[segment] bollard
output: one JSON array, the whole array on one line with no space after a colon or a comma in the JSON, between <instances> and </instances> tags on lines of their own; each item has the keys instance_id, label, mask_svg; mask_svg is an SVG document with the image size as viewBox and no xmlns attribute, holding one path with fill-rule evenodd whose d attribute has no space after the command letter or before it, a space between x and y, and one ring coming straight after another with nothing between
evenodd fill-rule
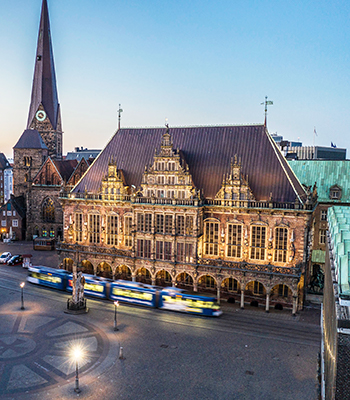
<instances>
[{"instance_id":1,"label":"bollard","mask_svg":"<svg viewBox=\"0 0 350 400\"><path fill-rule=\"evenodd\" d=\"M119 355L119 359L124 360L125 358L123 355L123 347L120 347Z\"/></svg>"}]
</instances>

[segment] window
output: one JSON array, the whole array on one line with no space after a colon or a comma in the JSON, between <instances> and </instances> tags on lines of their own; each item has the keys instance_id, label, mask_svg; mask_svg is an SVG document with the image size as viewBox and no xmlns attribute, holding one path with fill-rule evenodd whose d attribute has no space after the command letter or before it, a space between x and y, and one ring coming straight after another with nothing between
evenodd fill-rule
<instances>
[{"instance_id":1,"label":"window","mask_svg":"<svg viewBox=\"0 0 350 400\"><path fill-rule=\"evenodd\" d=\"M164 254L163 249L163 242L161 241L156 241L156 259L163 259Z\"/></svg>"},{"instance_id":2,"label":"window","mask_svg":"<svg viewBox=\"0 0 350 400\"><path fill-rule=\"evenodd\" d=\"M288 297L288 286L287 286L283 284L279 284L278 287L278 296L283 297Z\"/></svg>"},{"instance_id":3,"label":"window","mask_svg":"<svg viewBox=\"0 0 350 400\"><path fill-rule=\"evenodd\" d=\"M227 256L230 257L241 258L242 254L242 225L232 224L228 224L228 228L227 249Z\"/></svg>"},{"instance_id":4,"label":"window","mask_svg":"<svg viewBox=\"0 0 350 400\"><path fill-rule=\"evenodd\" d=\"M6 216L6 211L3 211L3 216Z\"/></svg>"},{"instance_id":5,"label":"window","mask_svg":"<svg viewBox=\"0 0 350 400\"><path fill-rule=\"evenodd\" d=\"M13 216L16 216L16 212L17 211L13 210Z\"/></svg>"},{"instance_id":6,"label":"window","mask_svg":"<svg viewBox=\"0 0 350 400\"><path fill-rule=\"evenodd\" d=\"M204 249L204 253L207 255L214 255L214 256L218 255L219 233L219 223L215 222L205 222L205 228Z\"/></svg>"},{"instance_id":7,"label":"window","mask_svg":"<svg viewBox=\"0 0 350 400\"><path fill-rule=\"evenodd\" d=\"M144 214L140 213L137 213L137 231L142 232L144 232Z\"/></svg>"},{"instance_id":8,"label":"window","mask_svg":"<svg viewBox=\"0 0 350 400\"><path fill-rule=\"evenodd\" d=\"M264 292L264 288L262 284L260 282L254 281L253 292L253 294L258 295L262 295Z\"/></svg>"},{"instance_id":9,"label":"window","mask_svg":"<svg viewBox=\"0 0 350 400\"><path fill-rule=\"evenodd\" d=\"M182 215L177 215L176 220L176 234L179 235L184 235L185 217Z\"/></svg>"},{"instance_id":10,"label":"window","mask_svg":"<svg viewBox=\"0 0 350 400\"><path fill-rule=\"evenodd\" d=\"M180 199L184 199L185 197L185 191L183 190L179 190L178 193L178 198Z\"/></svg>"},{"instance_id":11,"label":"window","mask_svg":"<svg viewBox=\"0 0 350 400\"><path fill-rule=\"evenodd\" d=\"M175 176L169 176L168 180L168 184L170 185L174 185L175 183Z\"/></svg>"},{"instance_id":12,"label":"window","mask_svg":"<svg viewBox=\"0 0 350 400\"><path fill-rule=\"evenodd\" d=\"M251 231L251 248L250 257L251 259L264 260L265 258L265 247L266 231L266 227L258 226L252 226Z\"/></svg>"},{"instance_id":13,"label":"window","mask_svg":"<svg viewBox=\"0 0 350 400\"><path fill-rule=\"evenodd\" d=\"M342 192L340 187L336 185L330 188L330 199L335 200L340 200L342 195Z\"/></svg>"},{"instance_id":14,"label":"window","mask_svg":"<svg viewBox=\"0 0 350 400\"><path fill-rule=\"evenodd\" d=\"M151 258L151 240L138 239L137 242L137 257L147 258Z\"/></svg>"},{"instance_id":15,"label":"window","mask_svg":"<svg viewBox=\"0 0 350 400\"><path fill-rule=\"evenodd\" d=\"M164 260L167 260L171 261L172 251L172 243L170 242L164 242Z\"/></svg>"},{"instance_id":16,"label":"window","mask_svg":"<svg viewBox=\"0 0 350 400\"><path fill-rule=\"evenodd\" d=\"M164 231L164 215L160 214L156 214L156 220L155 233L163 233Z\"/></svg>"},{"instance_id":17,"label":"window","mask_svg":"<svg viewBox=\"0 0 350 400\"><path fill-rule=\"evenodd\" d=\"M287 228L276 228L275 231L275 246L274 261L277 262L283 262L285 263L287 259L287 238L288 232Z\"/></svg>"},{"instance_id":18,"label":"window","mask_svg":"<svg viewBox=\"0 0 350 400\"><path fill-rule=\"evenodd\" d=\"M319 244L325 244L326 242L326 231L325 229L321 229L319 232Z\"/></svg>"},{"instance_id":19,"label":"window","mask_svg":"<svg viewBox=\"0 0 350 400\"><path fill-rule=\"evenodd\" d=\"M1 226L4 227L6 227L6 220L2 220L1 222Z\"/></svg>"},{"instance_id":20,"label":"window","mask_svg":"<svg viewBox=\"0 0 350 400\"><path fill-rule=\"evenodd\" d=\"M152 214L148 213L146 214L145 215L145 232L147 232L151 233L152 231Z\"/></svg>"},{"instance_id":21,"label":"window","mask_svg":"<svg viewBox=\"0 0 350 400\"><path fill-rule=\"evenodd\" d=\"M327 210L321 210L320 217L321 221L327 221Z\"/></svg>"},{"instance_id":22,"label":"window","mask_svg":"<svg viewBox=\"0 0 350 400\"><path fill-rule=\"evenodd\" d=\"M189 243L184 243L178 242L177 245L177 261L182 262L193 262L193 245Z\"/></svg>"},{"instance_id":23,"label":"window","mask_svg":"<svg viewBox=\"0 0 350 400\"><path fill-rule=\"evenodd\" d=\"M11 210L9 211L7 211L7 216L12 216L12 214Z\"/></svg>"},{"instance_id":24,"label":"window","mask_svg":"<svg viewBox=\"0 0 350 400\"><path fill-rule=\"evenodd\" d=\"M75 216L75 240L78 242L82 242L83 240L83 214L81 213L76 213Z\"/></svg>"},{"instance_id":25,"label":"window","mask_svg":"<svg viewBox=\"0 0 350 400\"><path fill-rule=\"evenodd\" d=\"M170 162L169 161L168 166L169 171L174 171L175 169L175 162Z\"/></svg>"},{"instance_id":26,"label":"window","mask_svg":"<svg viewBox=\"0 0 350 400\"><path fill-rule=\"evenodd\" d=\"M89 242L95 244L101 243L100 242L100 215L95 214L91 214L90 216L89 214Z\"/></svg>"},{"instance_id":27,"label":"window","mask_svg":"<svg viewBox=\"0 0 350 400\"><path fill-rule=\"evenodd\" d=\"M124 218L125 226L125 230L124 228L125 236L125 246L128 247L132 247L132 218L131 216L127 216Z\"/></svg>"},{"instance_id":28,"label":"window","mask_svg":"<svg viewBox=\"0 0 350 400\"><path fill-rule=\"evenodd\" d=\"M168 234L172 234L172 231L173 219L172 215L165 215L165 233Z\"/></svg>"},{"instance_id":29,"label":"window","mask_svg":"<svg viewBox=\"0 0 350 400\"><path fill-rule=\"evenodd\" d=\"M157 190L157 197L160 198L164 198L164 190Z\"/></svg>"},{"instance_id":30,"label":"window","mask_svg":"<svg viewBox=\"0 0 350 400\"><path fill-rule=\"evenodd\" d=\"M48 198L44 200L42 207L42 213L43 221L46 222L55 222L55 210L53 200L49 198Z\"/></svg>"},{"instance_id":31,"label":"window","mask_svg":"<svg viewBox=\"0 0 350 400\"><path fill-rule=\"evenodd\" d=\"M107 216L107 244L113 246L118 245L118 236L117 238L118 232L118 217L115 215L111 215Z\"/></svg>"},{"instance_id":32,"label":"window","mask_svg":"<svg viewBox=\"0 0 350 400\"><path fill-rule=\"evenodd\" d=\"M164 184L164 176L158 176L158 180L157 178L158 184Z\"/></svg>"}]
</instances>

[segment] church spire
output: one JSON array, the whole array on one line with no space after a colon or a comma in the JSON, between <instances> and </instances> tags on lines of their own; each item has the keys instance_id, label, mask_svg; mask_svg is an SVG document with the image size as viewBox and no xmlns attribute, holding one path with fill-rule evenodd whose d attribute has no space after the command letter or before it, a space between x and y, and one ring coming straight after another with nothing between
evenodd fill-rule
<instances>
[{"instance_id":1,"label":"church spire","mask_svg":"<svg viewBox=\"0 0 350 400\"><path fill-rule=\"evenodd\" d=\"M43 0L42 5L41 15L38 39L32 90L31 102L29 110L27 128L35 128L32 123L36 123L35 118L40 122L47 116L54 130L61 131L60 122L60 116L55 73L53 53L51 39L49 18L47 0ZM37 119L39 108L45 112L39 115Z\"/></svg>"}]
</instances>

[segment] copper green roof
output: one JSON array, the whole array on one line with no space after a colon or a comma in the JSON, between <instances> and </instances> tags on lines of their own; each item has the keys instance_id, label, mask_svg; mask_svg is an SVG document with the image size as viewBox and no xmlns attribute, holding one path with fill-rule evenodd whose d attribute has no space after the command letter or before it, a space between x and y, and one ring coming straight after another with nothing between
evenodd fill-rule
<instances>
[{"instance_id":1,"label":"copper green roof","mask_svg":"<svg viewBox=\"0 0 350 400\"><path fill-rule=\"evenodd\" d=\"M340 302L342 301L347 302L346 305L350 305L350 229L350 207L344 206L333 206L328 209L328 219L330 238L330 248L332 252L335 266L335 274L339 289Z\"/></svg>"},{"instance_id":2,"label":"copper green roof","mask_svg":"<svg viewBox=\"0 0 350 400\"><path fill-rule=\"evenodd\" d=\"M308 186L312 186L316 183L317 187L318 199L319 202L324 202L339 203L350 202L350 160L290 160L288 162L301 184ZM335 185L340 187L342 191L342 195L340 200L330 199L330 188Z\"/></svg>"}]
</instances>

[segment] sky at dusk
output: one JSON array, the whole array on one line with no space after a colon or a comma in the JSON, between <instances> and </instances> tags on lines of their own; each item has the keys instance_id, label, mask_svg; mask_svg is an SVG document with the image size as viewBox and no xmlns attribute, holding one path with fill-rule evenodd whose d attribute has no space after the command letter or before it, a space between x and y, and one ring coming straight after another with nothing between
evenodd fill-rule
<instances>
[{"instance_id":1,"label":"sky at dusk","mask_svg":"<svg viewBox=\"0 0 350 400\"><path fill-rule=\"evenodd\" d=\"M264 123L264 108L261 104L266 96L275 103L268 110L268 128L270 133L277 133L290 140L300 140L305 145L330 146L331 141L339 147L350 149L350 136L348 130L350 123L350 59L349 54L350 32L350 2L337 0L328 1L200 0L73 0L48 0L58 91L62 117L64 154L78 146L103 149L118 127L118 104L123 105L122 127L164 126L166 117L170 126L245 124ZM11 157L13 147L26 127L29 107L41 6L41 0L0 0L0 151ZM318 134L314 138L314 126Z\"/></svg>"}]
</instances>

